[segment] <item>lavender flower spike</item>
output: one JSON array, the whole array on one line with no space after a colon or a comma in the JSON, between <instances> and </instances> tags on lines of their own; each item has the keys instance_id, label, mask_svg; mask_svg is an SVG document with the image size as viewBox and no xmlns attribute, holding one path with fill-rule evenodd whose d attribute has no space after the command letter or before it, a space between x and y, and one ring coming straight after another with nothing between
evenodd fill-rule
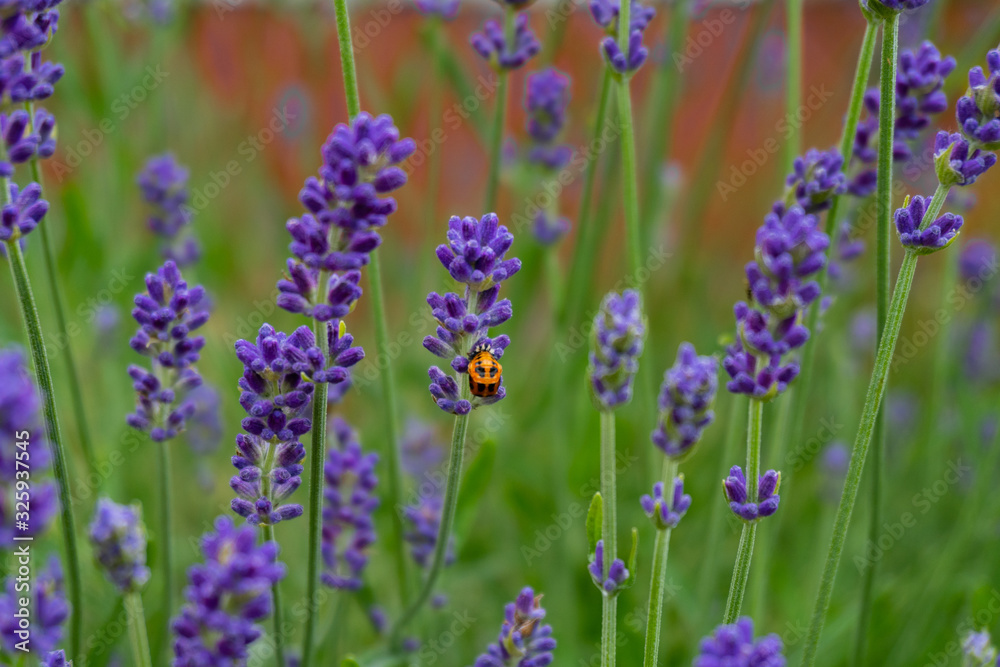
<instances>
[{"instance_id":1,"label":"lavender flower spike","mask_svg":"<svg viewBox=\"0 0 1000 667\"><path fill-rule=\"evenodd\" d=\"M459 8L460 0L416 0L416 4L420 12L426 16L435 16L445 20L451 20L456 16Z\"/></svg>"},{"instance_id":2,"label":"lavender flower spike","mask_svg":"<svg viewBox=\"0 0 1000 667\"><path fill-rule=\"evenodd\" d=\"M49 206L47 201L41 198L41 187L36 183L31 183L21 191L15 183L9 183L10 202L0 209L0 241L15 241L33 231L46 215Z\"/></svg>"},{"instance_id":3,"label":"lavender flower spike","mask_svg":"<svg viewBox=\"0 0 1000 667\"><path fill-rule=\"evenodd\" d=\"M735 624L718 626L711 636L702 639L693 667L784 667L786 663L781 639L773 633L754 641L753 622L749 617L742 617Z\"/></svg>"},{"instance_id":4,"label":"lavender flower spike","mask_svg":"<svg viewBox=\"0 0 1000 667\"><path fill-rule=\"evenodd\" d=\"M645 63L649 53L642 41L642 30L633 30L630 35L626 50L622 51L616 39L612 37L606 37L602 43L602 50L607 64L618 76L631 76Z\"/></svg>"},{"instance_id":5,"label":"lavender flower spike","mask_svg":"<svg viewBox=\"0 0 1000 667\"><path fill-rule=\"evenodd\" d=\"M530 163L538 165L548 170L558 170L564 167L572 157L573 149L567 146L557 144L556 141L566 122L566 111L569 101L569 77L553 68L548 68L527 76L525 107L527 114L527 131L532 143L527 158ZM535 218L541 217L545 213L541 213Z\"/></svg>"},{"instance_id":6,"label":"lavender flower spike","mask_svg":"<svg viewBox=\"0 0 1000 667\"><path fill-rule=\"evenodd\" d=\"M969 94L960 98L957 104L957 119L961 131L974 147L992 151L1000 150L1000 50L994 49L987 53L988 77L979 65L969 71Z\"/></svg>"},{"instance_id":7,"label":"lavender flower spike","mask_svg":"<svg viewBox=\"0 0 1000 667\"><path fill-rule=\"evenodd\" d=\"M484 23L482 32L473 34L470 38L470 43L476 52L490 63L492 67L498 70L511 70L520 68L540 51L541 46L530 27L527 14L521 13L515 19L515 28L513 43L509 43L499 22L491 19Z\"/></svg>"},{"instance_id":8,"label":"lavender flower spike","mask_svg":"<svg viewBox=\"0 0 1000 667\"><path fill-rule=\"evenodd\" d=\"M505 618L497 642L489 645L486 652L477 658L474 667L543 667L552 664L553 658L552 652L556 645L551 626L541 623L545 616L545 610L541 606L541 595L536 596L532 588L525 587L514 602L505 606Z\"/></svg>"},{"instance_id":9,"label":"lavender flower spike","mask_svg":"<svg viewBox=\"0 0 1000 667\"><path fill-rule=\"evenodd\" d=\"M664 496L665 486L663 482L658 482L654 485L652 496L644 495L640 500L643 510L659 530L675 528L683 517L692 502L690 495L683 494L683 474L673 480L672 487L672 494L669 498Z\"/></svg>"},{"instance_id":10,"label":"lavender flower spike","mask_svg":"<svg viewBox=\"0 0 1000 667\"><path fill-rule=\"evenodd\" d=\"M774 514L778 507L780 499L778 492L780 481L780 473L769 469L759 480L756 502L750 502L748 498L748 490L745 477L741 467L733 466L727 479L723 480L723 491L732 511L745 522L754 522L760 519Z\"/></svg>"},{"instance_id":11,"label":"lavender flower spike","mask_svg":"<svg viewBox=\"0 0 1000 667\"><path fill-rule=\"evenodd\" d=\"M188 206L188 196L187 183L190 172L180 164L172 154L166 153L149 159L137 177L137 181L144 199L155 210L148 220L149 228L164 240L163 254L165 258L173 260L181 267L194 263L200 257L200 248L192 236L183 237L182 233L191 221L191 210Z\"/></svg>"},{"instance_id":12,"label":"lavender flower spike","mask_svg":"<svg viewBox=\"0 0 1000 667\"><path fill-rule=\"evenodd\" d=\"M270 616L272 610L271 587L285 576L285 566L277 561L278 547L273 541L257 545L258 531L250 526L236 527L229 517L221 516L215 520L215 531L203 535L201 545L206 562L189 568L188 575L190 584L185 591L186 604L172 623L174 638L174 665L245 665L249 646L262 635L258 622Z\"/></svg>"},{"instance_id":13,"label":"lavender flower spike","mask_svg":"<svg viewBox=\"0 0 1000 667\"><path fill-rule=\"evenodd\" d=\"M621 7L621 0L590 0L589 7L592 16L597 24L603 28L608 36L614 37L618 35L618 19ZM630 31L644 31L649 25L656 13L654 7L646 7L637 0L630 0Z\"/></svg>"},{"instance_id":14,"label":"lavender flower spike","mask_svg":"<svg viewBox=\"0 0 1000 667\"><path fill-rule=\"evenodd\" d=\"M130 506L120 505L107 498L100 498L98 503L94 518L90 526L89 534L96 558L111 580L119 590L126 593L140 590L149 579L150 572L146 564L146 538L145 529L141 519L141 507L137 505Z\"/></svg>"},{"instance_id":15,"label":"lavender flower spike","mask_svg":"<svg viewBox=\"0 0 1000 667\"><path fill-rule=\"evenodd\" d=\"M367 563L367 549L376 541L372 514L379 504L375 491L378 481L374 471L378 458L374 453L365 454L355 433L345 421L336 417L330 424L336 446L329 449L324 470L325 479L322 539L322 554L326 570L320 575L323 583L333 588L355 590L361 587L361 574Z\"/></svg>"},{"instance_id":16,"label":"lavender flower spike","mask_svg":"<svg viewBox=\"0 0 1000 667\"><path fill-rule=\"evenodd\" d=\"M619 588L625 585L629 578L629 572L623 560L616 557L607 571L604 570L604 549L603 540L598 540L595 547L595 551L588 566L588 570L594 583L605 595L612 596L617 595Z\"/></svg>"},{"instance_id":17,"label":"lavender flower spike","mask_svg":"<svg viewBox=\"0 0 1000 667\"><path fill-rule=\"evenodd\" d=\"M704 430L714 419L712 408L717 388L717 361L711 356L697 356L695 349L690 343L681 343L674 366L666 371L659 395L659 421L651 436L653 443L669 457L679 460L686 458L700 439Z\"/></svg>"},{"instance_id":18,"label":"lavender flower spike","mask_svg":"<svg viewBox=\"0 0 1000 667\"><path fill-rule=\"evenodd\" d=\"M594 320L594 331L590 356L590 378L594 399L600 411L611 411L631 400L633 380L638 369L638 359L642 352L645 333L645 319L641 312L638 292L626 289L621 295L614 293L606 295Z\"/></svg>"},{"instance_id":19,"label":"lavender flower spike","mask_svg":"<svg viewBox=\"0 0 1000 667\"><path fill-rule=\"evenodd\" d=\"M157 272L146 276L147 291L136 296L132 316L141 326L129 344L136 352L151 358L152 371L133 365L128 370L137 394L136 412L127 417L127 423L134 428L148 432L153 440L159 442L171 439L183 430L186 419L193 414L195 405L184 396L191 390L201 384L201 377L193 367L204 344L204 337L190 335L207 322L209 314L203 309L204 291L199 285L189 289L175 262L168 260Z\"/></svg>"},{"instance_id":20,"label":"lavender flower spike","mask_svg":"<svg viewBox=\"0 0 1000 667\"><path fill-rule=\"evenodd\" d=\"M895 214L895 224L902 245L920 254L928 254L939 251L952 243L957 237L964 223L963 217L948 212L925 226L924 221L925 213L930 203L930 199L918 195L906 200L903 208L898 209Z\"/></svg>"},{"instance_id":21,"label":"lavender flower spike","mask_svg":"<svg viewBox=\"0 0 1000 667\"><path fill-rule=\"evenodd\" d=\"M439 491L420 498L415 505L407 506L403 512L403 518L409 523L409 528L404 534L404 538L410 546L411 555L416 563L422 568L426 568L430 563L437 541L443 507L443 499ZM445 557L445 565L450 565L455 561L454 542L454 537L450 535Z\"/></svg>"},{"instance_id":22,"label":"lavender flower spike","mask_svg":"<svg viewBox=\"0 0 1000 667\"><path fill-rule=\"evenodd\" d=\"M7 577L6 589L0 596L0 647L9 655L23 654L15 646L25 639L20 634L23 630L15 613L24 606L19 603L19 598L31 596L32 619L30 641L30 650L37 656L45 656L56 649L64 635L63 626L71 611L64 595L63 574L59 559L53 555L45 566L34 573L29 592L15 590L16 578L12 576Z\"/></svg>"},{"instance_id":23,"label":"lavender flower spike","mask_svg":"<svg viewBox=\"0 0 1000 667\"><path fill-rule=\"evenodd\" d=\"M810 149L805 156L795 158L793 173L788 176L786 182L789 191L786 200L793 199L808 215L831 208L833 197L844 193L847 189L847 181L843 169L844 160L837 150L821 151Z\"/></svg>"}]
</instances>

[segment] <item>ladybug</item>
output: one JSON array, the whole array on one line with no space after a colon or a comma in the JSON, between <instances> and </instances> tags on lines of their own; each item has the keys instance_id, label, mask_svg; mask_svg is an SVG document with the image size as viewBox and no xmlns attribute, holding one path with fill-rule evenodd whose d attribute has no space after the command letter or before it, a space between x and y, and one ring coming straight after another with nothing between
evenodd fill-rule
<instances>
[{"instance_id":1,"label":"ladybug","mask_svg":"<svg viewBox=\"0 0 1000 667\"><path fill-rule=\"evenodd\" d=\"M469 386L472 394L479 397L487 397L494 396L500 387L502 371L501 365L495 357L490 347L485 344L479 344L474 348L467 368L469 376Z\"/></svg>"}]
</instances>

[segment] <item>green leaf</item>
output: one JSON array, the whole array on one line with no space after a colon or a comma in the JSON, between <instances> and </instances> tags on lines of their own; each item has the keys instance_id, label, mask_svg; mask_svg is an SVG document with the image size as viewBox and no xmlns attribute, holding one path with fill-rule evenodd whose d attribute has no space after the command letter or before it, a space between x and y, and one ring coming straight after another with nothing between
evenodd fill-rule
<instances>
[{"instance_id":1,"label":"green leaf","mask_svg":"<svg viewBox=\"0 0 1000 667\"><path fill-rule=\"evenodd\" d=\"M472 462L468 467L461 485L459 495L460 501L458 505L453 533L456 541L456 551L460 551L463 544L470 532L481 501L489 485L496 458L496 441L488 440L483 443Z\"/></svg>"},{"instance_id":2,"label":"green leaf","mask_svg":"<svg viewBox=\"0 0 1000 667\"><path fill-rule=\"evenodd\" d=\"M600 492L596 492L593 497L589 508L586 520L586 530L589 546L589 555L595 552L597 543L601 538L603 515L603 499Z\"/></svg>"},{"instance_id":3,"label":"green leaf","mask_svg":"<svg viewBox=\"0 0 1000 667\"><path fill-rule=\"evenodd\" d=\"M628 588L634 585L637 575L638 538L638 528L632 527L632 543L631 548L627 562L627 568L629 572L629 576L620 588Z\"/></svg>"}]
</instances>

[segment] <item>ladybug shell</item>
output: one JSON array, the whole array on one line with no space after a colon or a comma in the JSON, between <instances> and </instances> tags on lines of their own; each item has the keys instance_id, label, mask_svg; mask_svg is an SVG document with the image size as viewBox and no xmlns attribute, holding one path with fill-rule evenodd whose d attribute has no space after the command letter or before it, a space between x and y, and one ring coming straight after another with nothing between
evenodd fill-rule
<instances>
[{"instance_id":1,"label":"ladybug shell","mask_svg":"<svg viewBox=\"0 0 1000 667\"><path fill-rule=\"evenodd\" d=\"M487 397L494 396L499 389L502 371L501 365L489 350L482 350L475 353L468 364L469 383L471 394L480 397Z\"/></svg>"}]
</instances>

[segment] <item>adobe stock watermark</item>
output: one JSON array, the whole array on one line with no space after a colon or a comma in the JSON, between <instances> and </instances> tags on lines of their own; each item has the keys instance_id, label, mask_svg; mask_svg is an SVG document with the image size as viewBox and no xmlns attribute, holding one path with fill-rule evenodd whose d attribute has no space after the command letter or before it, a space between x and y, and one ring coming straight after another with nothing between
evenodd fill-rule
<instances>
[{"instance_id":1,"label":"adobe stock watermark","mask_svg":"<svg viewBox=\"0 0 1000 667\"><path fill-rule=\"evenodd\" d=\"M787 113L775 123L774 134L766 139L760 147L746 150L747 158L737 165L732 165L727 179L717 181L716 189L723 202L742 187L781 150L783 141L788 141L795 132L802 127L834 96L833 91L827 89L825 84L811 86L803 102L794 113Z\"/></svg>"},{"instance_id":2,"label":"adobe stock watermark","mask_svg":"<svg viewBox=\"0 0 1000 667\"><path fill-rule=\"evenodd\" d=\"M75 143L67 143L68 147L62 158L51 160L52 171L59 184L78 167L102 144L106 136L113 134L138 106L142 104L161 83L170 76L170 72L164 70L161 65L148 65L137 84L114 99L110 107L111 114L101 119L96 126L82 130L80 139Z\"/></svg>"},{"instance_id":3,"label":"adobe stock watermark","mask_svg":"<svg viewBox=\"0 0 1000 667\"><path fill-rule=\"evenodd\" d=\"M949 642L941 652L927 652L927 661L923 667L945 667L954 663L954 658L958 658L963 654L962 641L966 634L977 629L989 628L1000 614L1000 591L993 588L989 599L984 606L957 624L955 633L956 639Z\"/></svg>"},{"instance_id":4,"label":"adobe stock watermark","mask_svg":"<svg viewBox=\"0 0 1000 667\"><path fill-rule=\"evenodd\" d=\"M945 471L940 478L913 496L911 502L914 511L903 512L895 522L883 522L882 531L875 540L868 539L863 554L854 556L854 563L859 573L863 573L882 559L904 536L908 530L916 525L918 516L926 515L955 485L971 472L971 467L963 464L961 458L948 463Z\"/></svg>"}]
</instances>

